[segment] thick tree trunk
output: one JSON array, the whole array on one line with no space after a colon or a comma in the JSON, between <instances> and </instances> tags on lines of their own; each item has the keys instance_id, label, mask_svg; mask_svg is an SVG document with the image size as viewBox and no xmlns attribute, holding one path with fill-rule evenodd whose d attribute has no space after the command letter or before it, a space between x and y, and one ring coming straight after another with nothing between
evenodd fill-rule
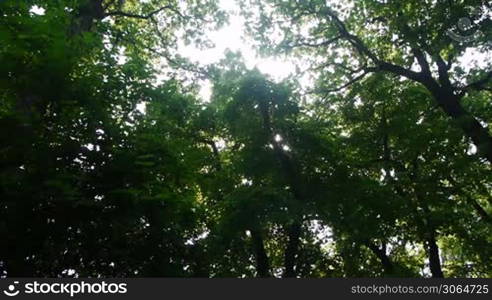
<instances>
[{"instance_id":1,"label":"thick tree trunk","mask_svg":"<svg viewBox=\"0 0 492 300\"><path fill-rule=\"evenodd\" d=\"M88 0L90 1L83 2L79 8L77 14L72 21L69 32L70 36L74 36L82 33L91 31L95 21L102 19L104 16L104 10L102 0Z\"/></svg>"},{"instance_id":2,"label":"thick tree trunk","mask_svg":"<svg viewBox=\"0 0 492 300\"><path fill-rule=\"evenodd\" d=\"M485 158L492 163L492 137L488 129L483 126L479 121L463 108L460 102L460 97L454 94L451 88L442 87L434 81L429 79L424 84L433 96L438 104L447 115L452 118L468 137L470 138L477 148L479 155Z\"/></svg>"},{"instance_id":3,"label":"thick tree trunk","mask_svg":"<svg viewBox=\"0 0 492 300\"><path fill-rule=\"evenodd\" d=\"M301 224L297 222L293 224L288 228L288 234L289 240L285 252L284 264L285 268L284 277L289 278L296 277L296 269L295 271L296 260L299 248L301 231Z\"/></svg>"},{"instance_id":4,"label":"thick tree trunk","mask_svg":"<svg viewBox=\"0 0 492 300\"><path fill-rule=\"evenodd\" d=\"M443 278L444 276L441 266L439 251L439 248L436 242L434 235L432 235L432 236L428 238L427 243L429 261L429 265L432 275L432 277L437 278Z\"/></svg>"},{"instance_id":5,"label":"thick tree trunk","mask_svg":"<svg viewBox=\"0 0 492 300\"><path fill-rule=\"evenodd\" d=\"M270 269L269 260L265 249L264 244L263 238L259 230L250 230L254 249L255 253L256 263L257 277L270 277Z\"/></svg>"},{"instance_id":6,"label":"thick tree trunk","mask_svg":"<svg viewBox=\"0 0 492 300\"><path fill-rule=\"evenodd\" d=\"M449 116L453 118L464 132L473 142L477 146L478 154L486 158L490 162L492 162L492 138L487 128L483 127L478 120L477 120L463 108L456 97L449 97L448 99L444 99L438 102L443 109Z\"/></svg>"},{"instance_id":7,"label":"thick tree trunk","mask_svg":"<svg viewBox=\"0 0 492 300\"><path fill-rule=\"evenodd\" d=\"M298 203L307 203L307 197L302 182L300 169L296 160L290 155L285 152L280 144L275 139L276 132L270 118L270 109L268 103L260 100L259 104L264 127L270 139L273 146L273 151L283 173L286 183L291 187L293 196ZM294 223L287 228L288 242L284 254L284 266L285 268L284 277L296 277L296 272L295 267L299 249L300 239L302 228L300 217L296 212L291 212L297 214L293 215Z\"/></svg>"}]
</instances>

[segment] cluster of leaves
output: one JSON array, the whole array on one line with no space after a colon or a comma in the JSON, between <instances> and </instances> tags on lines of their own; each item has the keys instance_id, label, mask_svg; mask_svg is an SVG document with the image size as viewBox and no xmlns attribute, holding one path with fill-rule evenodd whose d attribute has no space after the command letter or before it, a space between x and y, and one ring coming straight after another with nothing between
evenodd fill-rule
<instances>
[{"instance_id":1,"label":"cluster of leaves","mask_svg":"<svg viewBox=\"0 0 492 300\"><path fill-rule=\"evenodd\" d=\"M214 86L211 102L202 102L177 79L163 79L154 62L164 58L173 69L202 72L175 54L177 39L181 32L188 41L204 45L202 31L222 25L226 17L214 1L133 1L129 0L41 1L0 1L0 72L5 75L0 79L0 234L5 244L0 249L0 276L57 276L290 277L432 276L473 277L492 275L492 238L491 231L492 185L488 125L492 119L490 100L490 77L485 70L467 73L451 65L466 48L454 47L434 33L448 26L440 20L447 11L437 0L431 13L421 1L366 1L340 8L343 19L324 1L243 1L245 16L264 51L311 57L318 84L306 102L298 81L274 82L256 70L247 70L239 53L230 53L206 72ZM449 74L442 73L441 56L446 54ZM283 40L271 40L271 31L282 32ZM421 67L421 73L410 69L415 57ZM470 140L479 144L477 154L470 150ZM366 26L367 15L374 14L373 26ZM445 101L459 101L458 112ZM411 30L424 24L429 31ZM439 65L431 68L427 59ZM427 48L427 42L440 47Z\"/></svg>"}]
</instances>

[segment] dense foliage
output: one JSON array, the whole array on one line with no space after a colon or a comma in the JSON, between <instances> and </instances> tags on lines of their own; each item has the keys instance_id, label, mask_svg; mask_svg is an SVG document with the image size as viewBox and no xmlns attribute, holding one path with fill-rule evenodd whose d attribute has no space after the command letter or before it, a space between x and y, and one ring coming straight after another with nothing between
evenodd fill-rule
<instances>
[{"instance_id":1,"label":"dense foliage","mask_svg":"<svg viewBox=\"0 0 492 300\"><path fill-rule=\"evenodd\" d=\"M444 34L471 6L490 11L488 5L479 1L378 0L344 1L239 0L249 35L262 55L286 55L303 61L306 69L280 83L246 67L240 53L227 52L220 63L200 67L185 60L177 50L178 39L207 48L206 32L221 27L228 19L216 0L4 0L0 2L0 202L0 276L50 276L295 277L492 277L492 91L492 59L466 69L460 61L471 47L478 53L490 54L492 23L488 17L478 17L473 23L483 34L463 44ZM210 102L201 100L197 91L196 78L206 78L214 84ZM306 88L301 72L309 72L314 79L313 88Z\"/></svg>"}]
</instances>

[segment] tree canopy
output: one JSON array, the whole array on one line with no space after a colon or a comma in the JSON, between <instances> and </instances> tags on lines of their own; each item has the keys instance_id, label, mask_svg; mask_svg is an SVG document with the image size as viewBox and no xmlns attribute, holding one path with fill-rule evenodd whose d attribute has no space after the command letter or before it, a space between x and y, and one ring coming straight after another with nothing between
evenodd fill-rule
<instances>
[{"instance_id":1,"label":"tree canopy","mask_svg":"<svg viewBox=\"0 0 492 300\"><path fill-rule=\"evenodd\" d=\"M477 0L449 1L414 0L310 1L257 0L237 1L247 25L245 31L260 55L289 57L300 61L296 75L277 81L255 69L248 69L241 54L228 51L219 63L198 66L179 54L178 41L212 48L206 34L225 25L229 17L217 0L5 0L0 2L0 191L0 277L468 277L492 277L492 58L492 9L488 3ZM448 33L472 6L480 11L461 34L474 37L461 41ZM463 59L471 49L487 58L472 67L464 66ZM198 90L202 78L213 83L210 102L202 99ZM306 72L314 79L310 85L301 79Z\"/></svg>"}]
</instances>

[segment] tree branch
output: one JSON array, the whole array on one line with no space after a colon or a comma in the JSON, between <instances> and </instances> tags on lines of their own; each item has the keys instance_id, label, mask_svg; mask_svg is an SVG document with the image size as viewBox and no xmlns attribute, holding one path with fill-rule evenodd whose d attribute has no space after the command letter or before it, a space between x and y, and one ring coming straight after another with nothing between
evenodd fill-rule
<instances>
[{"instance_id":1,"label":"tree branch","mask_svg":"<svg viewBox=\"0 0 492 300\"><path fill-rule=\"evenodd\" d=\"M471 90L479 90L477 91L484 90L492 90L485 86L492 81L492 71L489 71L483 78L475 82L469 84L462 88L461 87L461 91L462 91L460 95L463 95Z\"/></svg>"},{"instance_id":2,"label":"tree branch","mask_svg":"<svg viewBox=\"0 0 492 300\"><path fill-rule=\"evenodd\" d=\"M124 17L142 19L147 20L151 18L155 15L167 9L172 11L181 17L184 18L184 17L179 10L175 9L172 5L167 5L162 7L161 7L145 15L136 14L122 11L112 11L105 13L104 17L109 16L120 16Z\"/></svg>"},{"instance_id":3,"label":"tree branch","mask_svg":"<svg viewBox=\"0 0 492 300\"><path fill-rule=\"evenodd\" d=\"M334 22L339 31L341 36L343 37L353 45L362 56L367 56L380 70L389 72L421 83L424 81L423 74L405 68L380 59L377 56L377 55L370 50L359 37L354 35L349 32L345 25L332 10L328 9L324 11Z\"/></svg>"},{"instance_id":4,"label":"tree branch","mask_svg":"<svg viewBox=\"0 0 492 300\"><path fill-rule=\"evenodd\" d=\"M412 51L420 66L421 67L422 73L431 75L430 74L430 67L428 62L423 51L417 48L413 48Z\"/></svg>"},{"instance_id":5,"label":"tree branch","mask_svg":"<svg viewBox=\"0 0 492 300\"><path fill-rule=\"evenodd\" d=\"M356 82L361 80L368 74L372 72L376 71L376 68L366 68L365 72L355 77L346 83L339 87L332 89L325 89L321 91L325 93L326 94L340 91L348 87Z\"/></svg>"},{"instance_id":6,"label":"tree branch","mask_svg":"<svg viewBox=\"0 0 492 300\"><path fill-rule=\"evenodd\" d=\"M448 66L441 56L438 53L435 57L438 68L439 80L441 84L445 89L452 90L452 86L449 77L448 70Z\"/></svg>"},{"instance_id":7,"label":"tree branch","mask_svg":"<svg viewBox=\"0 0 492 300\"><path fill-rule=\"evenodd\" d=\"M301 47L317 47L326 46L330 44L335 42L341 38L341 36L337 36L333 38L328 40L317 43L313 43L304 41L295 42L297 43L290 45L286 46L290 48Z\"/></svg>"}]
</instances>

